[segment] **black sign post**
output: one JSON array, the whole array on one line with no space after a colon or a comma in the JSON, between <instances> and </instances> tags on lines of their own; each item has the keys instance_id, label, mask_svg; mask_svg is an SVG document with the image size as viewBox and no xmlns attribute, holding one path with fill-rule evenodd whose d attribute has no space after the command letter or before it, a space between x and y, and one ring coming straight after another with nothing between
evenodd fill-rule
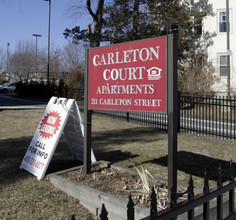
<instances>
[{"instance_id":1,"label":"black sign post","mask_svg":"<svg viewBox=\"0 0 236 220\"><path fill-rule=\"evenodd\" d=\"M86 61L86 65L85 84L85 89L84 96L85 94L84 101L84 153L83 168L84 174L88 174L91 173L91 124L92 114L91 110L88 110L88 88L89 68L88 69L89 61L89 49L86 49L86 55L85 53Z\"/></svg>"},{"instance_id":2,"label":"black sign post","mask_svg":"<svg viewBox=\"0 0 236 220\"><path fill-rule=\"evenodd\" d=\"M168 197L171 201L171 204L175 204L177 196L177 142L178 120L178 101L177 78L177 35L168 35L168 62L167 66L168 78L168 130Z\"/></svg>"}]
</instances>

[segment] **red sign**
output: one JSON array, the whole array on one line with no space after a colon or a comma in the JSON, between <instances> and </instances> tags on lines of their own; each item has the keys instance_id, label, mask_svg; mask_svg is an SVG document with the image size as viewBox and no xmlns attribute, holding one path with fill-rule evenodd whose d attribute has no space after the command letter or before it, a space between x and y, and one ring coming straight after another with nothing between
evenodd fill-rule
<instances>
[{"instance_id":1,"label":"red sign","mask_svg":"<svg viewBox=\"0 0 236 220\"><path fill-rule=\"evenodd\" d=\"M59 128L61 120L60 118L61 118L60 114L55 111L54 111L47 114L42 121L40 125L39 132L43 139L44 138L49 138L56 134L57 130L59 130Z\"/></svg>"},{"instance_id":2,"label":"red sign","mask_svg":"<svg viewBox=\"0 0 236 220\"><path fill-rule=\"evenodd\" d=\"M127 43L114 45L106 47L95 48L89 49L89 90L88 95L89 109L102 109L111 110L134 111L141 111L166 113L166 91L166 74L166 60L167 55L166 48L167 48L166 37Z\"/></svg>"}]
</instances>

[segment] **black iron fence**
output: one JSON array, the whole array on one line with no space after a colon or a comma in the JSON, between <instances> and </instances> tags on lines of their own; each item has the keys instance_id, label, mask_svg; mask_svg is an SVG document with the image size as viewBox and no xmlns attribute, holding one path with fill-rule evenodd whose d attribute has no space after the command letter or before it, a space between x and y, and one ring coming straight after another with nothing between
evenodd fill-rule
<instances>
[{"instance_id":1,"label":"black iron fence","mask_svg":"<svg viewBox=\"0 0 236 220\"><path fill-rule=\"evenodd\" d=\"M179 195L171 195L170 207L166 209L159 212L157 210L157 196L153 187L150 197L150 215L140 220L170 220L185 219L192 220L198 218L205 220L213 219L222 220L236 220L235 204L236 206L235 195L236 181L234 176L233 164L231 160L229 168L229 175L228 177L229 181L223 183L222 178L222 169L219 165L218 172L217 187L210 190L208 181L209 179L206 169L204 172L204 180L203 193L195 196L194 193L194 185L193 180L191 174L190 176L188 188L185 194L187 194L187 200L179 203L177 203L178 196L183 196L183 194ZM129 196L127 207L127 214L124 213L124 219L131 220L135 220L135 206L131 196ZM101 208L101 212L99 216L101 220L109 220L109 214L106 208L104 203ZM200 212L195 213L195 209L201 207ZM71 219L76 220L74 214Z\"/></svg>"},{"instance_id":2,"label":"black iron fence","mask_svg":"<svg viewBox=\"0 0 236 220\"><path fill-rule=\"evenodd\" d=\"M216 97L206 96L202 97L194 96L181 96L180 101L180 110L181 108L180 115L181 115L180 120L180 128L184 131L196 133L204 135L209 135L215 137L227 139L236 139L236 129L235 125L236 111L236 97Z\"/></svg>"},{"instance_id":3,"label":"black iron fence","mask_svg":"<svg viewBox=\"0 0 236 220\"><path fill-rule=\"evenodd\" d=\"M236 128L235 124L236 118L236 97L228 97L206 96L194 96L180 95L179 102L180 109L179 114L179 130L185 132L195 133L195 134L212 136L218 138L236 140ZM168 129L168 118L166 114L151 113L145 112L131 112L111 111L95 110L96 113L119 118L124 120L137 122L162 129Z\"/></svg>"},{"instance_id":4,"label":"black iron fence","mask_svg":"<svg viewBox=\"0 0 236 220\"><path fill-rule=\"evenodd\" d=\"M236 118L236 97L200 96L194 96L179 94L179 130L185 132L195 133L195 134L212 136L218 138L236 140L236 128L235 124ZM33 82L28 84L18 83L17 88L17 93L23 96L42 97L61 96L59 97L73 98L82 103L84 99L84 88L82 87L76 88L68 87L62 83L56 86L55 82L45 86L43 83L35 83ZM151 113L145 112L133 112L111 111L96 111L95 112L109 116L116 117L124 120L137 122L162 129L168 129L168 118L166 114Z\"/></svg>"}]
</instances>

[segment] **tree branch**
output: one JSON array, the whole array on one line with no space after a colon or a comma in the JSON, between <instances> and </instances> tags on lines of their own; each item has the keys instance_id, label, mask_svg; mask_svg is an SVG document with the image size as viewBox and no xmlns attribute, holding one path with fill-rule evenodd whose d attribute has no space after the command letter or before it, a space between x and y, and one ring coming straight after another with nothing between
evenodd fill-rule
<instances>
[{"instance_id":1,"label":"tree branch","mask_svg":"<svg viewBox=\"0 0 236 220\"><path fill-rule=\"evenodd\" d=\"M97 17L94 13L91 8L91 1L89 0L87 0L86 6L88 11L89 11L89 13L93 18L93 19L97 21Z\"/></svg>"}]
</instances>

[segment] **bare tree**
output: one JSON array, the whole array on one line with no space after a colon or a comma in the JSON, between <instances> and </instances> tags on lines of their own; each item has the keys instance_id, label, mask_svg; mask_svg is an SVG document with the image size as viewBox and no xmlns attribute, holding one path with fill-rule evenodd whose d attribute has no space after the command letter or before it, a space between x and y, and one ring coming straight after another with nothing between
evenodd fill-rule
<instances>
[{"instance_id":1,"label":"bare tree","mask_svg":"<svg viewBox=\"0 0 236 220\"><path fill-rule=\"evenodd\" d=\"M58 80L62 78L63 67L62 60L63 59L62 56L63 51L59 48L55 48L52 44L51 50L50 61L50 78L53 80Z\"/></svg>"},{"instance_id":2,"label":"bare tree","mask_svg":"<svg viewBox=\"0 0 236 220\"><path fill-rule=\"evenodd\" d=\"M86 6L87 11L91 16L93 20L92 24L88 24L88 29L86 30L82 30L81 31L80 26L75 26L74 28L70 29L66 28L64 34L65 38L71 38L73 43L77 43L80 40L85 41L83 42L89 41L90 45L90 47L96 47L100 46L100 43L102 39L102 30L104 23L105 22L103 18L104 4L104 0L95 0L91 2L91 0L86 0L86 5L84 5L84 1L79 0L77 4L72 7L68 8L72 11L72 16L76 16L80 15L80 12L84 13L84 7ZM82 7L80 6L78 5L82 5ZM96 5L96 7L93 6Z\"/></svg>"},{"instance_id":3,"label":"bare tree","mask_svg":"<svg viewBox=\"0 0 236 220\"><path fill-rule=\"evenodd\" d=\"M65 75L66 83L72 86L80 86L82 83L83 85L84 77L84 59L85 61L84 52L84 48L79 44L75 44L69 43L63 48L62 53L62 63Z\"/></svg>"},{"instance_id":4,"label":"bare tree","mask_svg":"<svg viewBox=\"0 0 236 220\"><path fill-rule=\"evenodd\" d=\"M1 85L4 81L5 83L6 77L5 73L6 74L5 68L6 64L5 66L6 62L6 53L5 53L3 48L1 46L0 49L0 83Z\"/></svg>"},{"instance_id":5,"label":"bare tree","mask_svg":"<svg viewBox=\"0 0 236 220\"><path fill-rule=\"evenodd\" d=\"M66 68L68 70L74 69L77 66L82 64L80 63L83 63L85 59L84 54L84 49L81 44L73 44L69 42L66 46L65 45L62 51L63 63L64 68Z\"/></svg>"},{"instance_id":6,"label":"bare tree","mask_svg":"<svg viewBox=\"0 0 236 220\"><path fill-rule=\"evenodd\" d=\"M0 47L0 72L3 71L6 61L6 53L4 51L3 47Z\"/></svg>"},{"instance_id":7,"label":"bare tree","mask_svg":"<svg viewBox=\"0 0 236 220\"><path fill-rule=\"evenodd\" d=\"M10 56L11 71L15 76L16 79L21 80L30 80L32 74L35 66L34 63L35 62L34 55L34 44L31 42L33 41L19 41L16 48L15 52Z\"/></svg>"},{"instance_id":8,"label":"bare tree","mask_svg":"<svg viewBox=\"0 0 236 220\"><path fill-rule=\"evenodd\" d=\"M193 65L187 67L184 75L179 75L179 89L184 93L190 94L193 95L208 95L212 93L212 91L213 93L212 86L216 80L219 80L217 78L214 74L214 69L211 63L205 59L205 62L201 56L198 57L195 57Z\"/></svg>"}]
</instances>

